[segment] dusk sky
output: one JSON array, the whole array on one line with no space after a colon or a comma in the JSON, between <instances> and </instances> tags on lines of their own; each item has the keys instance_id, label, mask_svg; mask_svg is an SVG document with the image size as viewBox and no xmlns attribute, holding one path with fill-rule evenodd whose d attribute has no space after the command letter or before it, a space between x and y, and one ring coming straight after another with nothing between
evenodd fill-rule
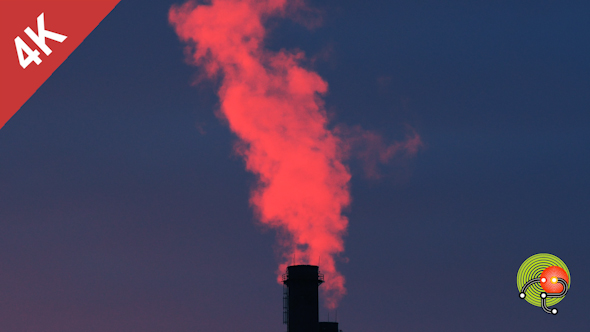
<instances>
[{"instance_id":1,"label":"dusk sky","mask_svg":"<svg viewBox=\"0 0 590 332\"><path fill-rule=\"evenodd\" d=\"M586 1L383 1L313 0L304 11L286 18L274 17L267 21L266 51L299 50L307 54L301 66L319 75L328 85L323 101L329 121L327 129L363 127L389 144L403 142L415 132L423 143L415 154L400 153L367 174L367 161L353 156L343 162L352 176L349 185L351 203L342 210L348 222L343 253L334 256L336 268L345 279L346 292L336 311L343 332L390 331L395 332L540 331L545 330L586 331L590 325L590 111L590 3ZM0 131L0 331L81 332L282 332L282 287L277 281L277 268L283 261L276 230L262 223L250 201L258 180L235 149L238 137L220 115L219 80L202 79L203 68L187 63L186 45L169 22L169 9L184 2L123 0L113 10ZM518 298L515 276L521 263L535 253L551 253L565 261L571 274L571 290L557 306L560 314L552 316ZM334 320L335 310L328 310L320 299L320 320ZM310 29L300 22L322 22Z\"/></svg>"}]
</instances>

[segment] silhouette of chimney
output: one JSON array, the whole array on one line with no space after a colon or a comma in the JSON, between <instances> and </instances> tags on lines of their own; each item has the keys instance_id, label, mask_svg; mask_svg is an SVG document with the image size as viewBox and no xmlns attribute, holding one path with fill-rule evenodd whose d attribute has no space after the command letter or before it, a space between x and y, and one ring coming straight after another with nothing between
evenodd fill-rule
<instances>
[{"instance_id":1,"label":"silhouette of chimney","mask_svg":"<svg viewBox=\"0 0 590 332\"><path fill-rule=\"evenodd\" d=\"M319 322L318 288L324 281L324 276L319 271L318 266L308 265L294 265L287 267L287 272L283 276L284 291L283 298L283 323L287 324L287 332L338 332L338 322Z\"/></svg>"},{"instance_id":2,"label":"silhouette of chimney","mask_svg":"<svg viewBox=\"0 0 590 332\"><path fill-rule=\"evenodd\" d=\"M338 323L336 322L319 322L319 331L322 332L339 332L338 327Z\"/></svg>"}]
</instances>

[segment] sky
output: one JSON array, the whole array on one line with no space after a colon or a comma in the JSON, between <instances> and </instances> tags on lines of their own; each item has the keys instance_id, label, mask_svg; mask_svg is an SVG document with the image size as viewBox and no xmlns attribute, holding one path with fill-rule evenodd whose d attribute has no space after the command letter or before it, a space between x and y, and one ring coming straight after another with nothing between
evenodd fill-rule
<instances>
[{"instance_id":1,"label":"sky","mask_svg":"<svg viewBox=\"0 0 590 332\"><path fill-rule=\"evenodd\" d=\"M590 92L590 4L583 1L448 1L315 1L308 1L322 25L310 29L287 19L271 19L265 44L269 50L298 49L305 52L312 68L329 84L324 104L333 125L361 126L381 135L387 142L401 141L412 127L425 145L411 158L399 158L379 168L380 178L367 176L360 161L349 161L351 205L344 212L349 221L344 251L335 264L346 280L347 291L337 310L342 331L537 331L542 329L583 330L590 326L589 308L590 208ZM259 223L248 199L257 178L245 169L245 162L234 152L235 134L215 115L219 108L216 82L195 83L200 69L186 63L184 46L168 21L169 7L182 2L123 0L117 6L0 131L0 331L140 331L145 332L286 331L282 321L282 286L275 281L280 254L275 231ZM541 251L558 255L568 266L573 284L565 299L558 304L559 314L553 317L519 299L515 276L522 261ZM321 320L333 320L336 312L320 307Z\"/></svg>"}]
</instances>

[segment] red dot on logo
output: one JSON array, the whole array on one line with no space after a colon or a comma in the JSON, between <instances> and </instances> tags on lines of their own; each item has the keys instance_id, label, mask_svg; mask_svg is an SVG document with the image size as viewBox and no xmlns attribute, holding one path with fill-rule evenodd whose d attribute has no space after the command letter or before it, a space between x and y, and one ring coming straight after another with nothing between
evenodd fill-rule
<instances>
[{"instance_id":1,"label":"red dot on logo","mask_svg":"<svg viewBox=\"0 0 590 332\"><path fill-rule=\"evenodd\" d=\"M569 278L567 274L563 268L556 266L548 266L542 273L540 277L541 285L544 290L548 293L559 293L563 290L563 286L558 282L558 278L564 279L569 285Z\"/></svg>"}]
</instances>

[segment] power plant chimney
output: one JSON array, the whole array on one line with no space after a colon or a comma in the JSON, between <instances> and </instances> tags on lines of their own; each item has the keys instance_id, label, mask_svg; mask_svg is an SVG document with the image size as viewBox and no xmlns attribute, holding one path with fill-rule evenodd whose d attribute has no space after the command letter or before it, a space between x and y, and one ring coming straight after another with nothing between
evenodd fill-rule
<instances>
[{"instance_id":1,"label":"power plant chimney","mask_svg":"<svg viewBox=\"0 0 590 332\"><path fill-rule=\"evenodd\" d=\"M287 332L338 332L338 323L334 322L319 322L318 288L324 281L324 276L319 271L318 266L308 265L296 265L287 267L287 272L283 276L284 291L283 300L283 323L287 324Z\"/></svg>"},{"instance_id":2,"label":"power plant chimney","mask_svg":"<svg viewBox=\"0 0 590 332\"><path fill-rule=\"evenodd\" d=\"M336 322L320 322L319 325L319 331L322 332L339 332L338 327L338 323Z\"/></svg>"}]
</instances>

